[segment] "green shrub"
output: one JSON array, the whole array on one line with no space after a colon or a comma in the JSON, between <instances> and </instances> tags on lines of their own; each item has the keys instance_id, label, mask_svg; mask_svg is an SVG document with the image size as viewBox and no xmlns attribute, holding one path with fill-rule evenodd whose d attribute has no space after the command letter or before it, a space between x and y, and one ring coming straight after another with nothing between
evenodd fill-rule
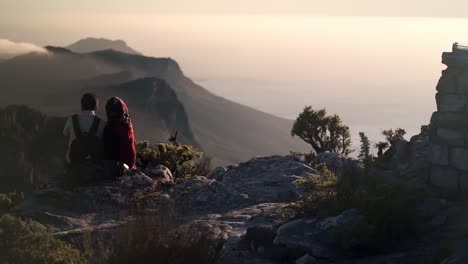
<instances>
[{"instance_id":1,"label":"green shrub","mask_svg":"<svg viewBox=\"0 0 468 264\"><path fill-rule=\"evenodd\" d=\"M156 145L152 145L147 141L141 141L137 143L137 167L145 168L148 166L163 165L170 169L176 179L181 180L189 178L195 175L206 175L210 173L212 168L210 159L205 157L203 153L198 151L191 146L185 145L166 144L162 143Z\"/></svg>"},{"instance_id":2,"label":"green shrub","mask_svg":"<svg viewBox=\"0 0 468 264\"><path fill-rule=\"evenodd\" d=\"M14 192L10 193L0 193L0 215L7 212L13 207L17 204L22 200L24 199L23 193L19 193Z\"/></svg>"},{"instance_id":3,"label":"green shrub","mask_svg":"<svg viewBox=\"0 0 468 264\"><path fill-rule=\"evenodd\" d=\"M75 264L82 263L87 263L81 255L79 251L70 245L60 240L54 238L51 233L47 228L40 224L31 220L25 221L7 214L0 217L0 263L16 263L20 264L41 263L71 263Z\"/></svg>"},{"instance_id":4,"label":"green shrub","mask_svg":"<svg viewBox=\"0 0 468 264\"><path fill-rule=\"evenodd\" d=\"M13 207L13 202L9 196L5 194L0 194L0 214L7 212L9 209Z\"/></svg>"},{"instance_id":5,"label":"green shrub","mask_svg":"<svg viewBox=\"0 0 468 264\"><path fill-rule=\"evenodd\" d=\"M376 177L364 177L352 182L347 179L346 175L337 178L324 165L320 164L315 167L321 176L311 176L297 182L301 186L307 191L308 195L301 201L293 206L304 216L334 216L347 209L356 208L362 212L365 218L348 229L350 239L357 234L369 234L369 242L367 246L375 250L383 250L389 247L395 246L418 236L417 211L418 203L427 197L425 191L398 184L386 182ZM343 246L347 248L353 245L352 241L343 240Z\"/></svg>"},{"instance_id":6,"label":"green shrub","mask_svg":"<svg viewBox=\"0 0 468 264\"><path fill-rule=\"evenodd\" d=\"M327 216L337 214L344 210L352 207L357 203L356 199L362 195L359 194L363 191L361 186L353 181L346 177L338 177L331 171L327 168L326 164L322 163L316 165L315 168L319 175L312 175L297 181L296 183L304 188L308 193L299 207L298 207L303 215L314 215Z\"/></svg>"}]
</instances>

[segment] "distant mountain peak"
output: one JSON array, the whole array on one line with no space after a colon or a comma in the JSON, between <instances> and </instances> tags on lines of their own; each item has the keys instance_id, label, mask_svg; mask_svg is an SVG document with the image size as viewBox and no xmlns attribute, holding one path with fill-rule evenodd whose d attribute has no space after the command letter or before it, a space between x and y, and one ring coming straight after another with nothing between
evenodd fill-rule
<instances>
[{"instance_id":1,"label":"distant mountain peak","mask_svg":"<svg viewBox=\"0 0 468 264\"><path fill-rule=\"evenodd\" d=\"M79 53L89 53L97 51L106 50L113 50L125 53L138 55L142 55L141 53L128 46L125 41L121 40L112 40L103 38L99 38L87 37L89 38L82 39L66 47L68 49L74 52Z\"/></svg>"}]
</instances>

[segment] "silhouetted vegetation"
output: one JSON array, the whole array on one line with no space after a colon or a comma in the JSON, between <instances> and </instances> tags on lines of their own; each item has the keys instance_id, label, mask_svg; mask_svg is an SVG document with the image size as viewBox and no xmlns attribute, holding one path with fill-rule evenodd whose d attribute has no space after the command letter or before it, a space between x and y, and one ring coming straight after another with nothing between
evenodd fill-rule
<instances>
[{"instance_id":1,"label":"silhouetted vegetation","mask_svg":"<svg viewBox=\"0 0 468 264\"><path fill-rule=\"evenodd\" d=\"M310 144L315 154L318 154L327 151L348 155L351 151L351 136L349 127L343 124L341 118L337 115L327 115L326 109L314 110L311 106L307 106L295 121L290 135L299 137L309 144Z\"/></svg>"},{"instance_id":2,"label":"silhouetted vegetation","mask_svg":"<svg viewBox=\"0 0 468 264\"><path fill-rule=\"evenodd\" d=\"M360 140L361 143L360 147L360 151L358 157L364 165L367 168L372 161L373 159L372 153L371 155L370 151L370 142L368 138L365 134L364 132L359 132Z\"/></svg>"},{"instance_id":3,"label":"silhouetted vegetation","mask_svg":"<svg viewBox=\"0 0 468 264\"><path fill-rule=\"evenodd\" d=\"M364 247L369 250L385 250L416 238L418 234L417 205L427 196L424 190L384 181L378 175L362 176L356 184L350 184L345 175L338 177L328 170L324 164L320 164L316 168L320 176L313 175L297 182L309 192L306 198L294 205L303 216L334 216L349 208L358 208L365 217L359 218L348 227L349 237L366 235L369 239ZM347 241L343 241L343 246L350 245Z\"/></svg>"},{"instance_id":4,"label":"silhouetted vegetation","mask_svg":"<svg viewBox=\"0 0 468 264\"><path fill-rule=\"evenodd\" d=\"M404 140L404 136L407 132L405 130L401 128L394 129L396 130L390 129L384 130L380 133L385 137L385 141L381 141L375 144L374 147L378 149L377 158L380 160L385 159L384 154L392 145L393 143L397 141Z\"/></svg>"}]
</instances>

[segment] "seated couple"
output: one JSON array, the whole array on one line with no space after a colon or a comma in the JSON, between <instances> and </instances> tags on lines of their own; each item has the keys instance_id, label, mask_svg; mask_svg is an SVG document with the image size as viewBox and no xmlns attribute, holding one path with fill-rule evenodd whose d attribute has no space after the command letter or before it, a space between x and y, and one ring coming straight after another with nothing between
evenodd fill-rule
<instances>
[{"instance_id":1,"label":"seated couple","mask_svg":"<svg viewBox=\"0 0 468 264\"><path fill-rule=\"evenodd\" d=\"M133 127L126 104L119 97L113 97L108 100L106 104L106 108L107 122L96 116L99 102L97 97L91 93L87 93L82 96L81 101L81 113L71 116L66 122L63 133L68 139L68 148L66 159L70 169L69 178L72 177L73 182L85 183L107 178L116 178L122 174L125 169L131 169L135 168L136 160L136 152L134 132Z\"/></svg>"}]
</instances>

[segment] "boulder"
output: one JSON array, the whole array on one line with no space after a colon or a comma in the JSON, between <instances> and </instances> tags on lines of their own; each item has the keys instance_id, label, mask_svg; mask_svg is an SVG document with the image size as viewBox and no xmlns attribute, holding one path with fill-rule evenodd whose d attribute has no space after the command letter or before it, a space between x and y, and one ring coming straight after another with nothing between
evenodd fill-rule
<instances>
[{"instance_id":1,"label":"boulder","mask_svg":"<svg viewBox=\"0 0 468 264\"><path fill-rule=\"evenodd\" d=\"M209 177L224 185L232 192L240 194L253 203L282 202L289 202L297 200L301 195L301 190L295 185L296 180L300 179L306 176L317 174L315 170L303 163L296 160L291 156L273 156L271 157L257 157L233 167L227 168L225 172L218 173Z\"/></svg>"},{"instance_id":2,"label":"boulder","mask_svg":"<svg viewBox=\"0 0 468 264\"><path fill-rule=\"evenodd\" d=\"M126 175L122 177L120 181L124 186L126 189L139 190L147 188L152 188L156 185L156 181L144 174L138 174L132 176Z\"/></svg>"},{"instance_id":3,"label":"boulder","mask_svg":"<svg viewBox=\"0 0 468 264\"><path fill-rule=\"evenodd\" d=\"M228 170L224 167L219 166L217 167L206 177L211 178L218 178L219 180L220 175L221 175L227 171Z\"/></svg>"},{"instance_id":4,"label":"boulder","mask_svg":"<svg viewBox=\"0 0 468 264\"><path fill-rule=\"evenodd\" d=\"M213 179L209 179L203 176L196 176L186 181L175 186L174 195L174 199L176 203L176 209L186 216L200 214L226 212L233 209L254 204L254 201L250 200L248 195L244 194L233 188Z\"/></svg>"},{"instance_id":5,"label":"boulder","mask_svg":"<svg viewBox=\"0 0 468 264\"><path fill-rule=\"evenodd\" d=\"M145 170L145 174L152 178L152 179L161 181L164 183L172 183L175 181L174 180L173 176L170 170L166 167L162 165L160 165L153 167L149 167Z\"/></svg>"},{"instance_id":6,"label":"boulder","mask_svg":"<svg viewBox=\"0 0 468 264\"><path fill-rule=\"evenodd\" d=\"M289 248L299 248L303 249L313 256L318 258L335 259L339 250L339 246L343 237L342 233L347 225L361 216L357 209L349 209L337 216L325 218L305 218L296 220L281 226L278 230L274 243L284 245Z\"/></svg>"},{"instance_id":7,"label":"boulder","mask_svg":"<svg viewBox=\"0 0 468 264\"><path fill-rule=\"evenodd\" d=\"M326 164L327 168L338 175L345 173L349 173L352 175L359 175L362 171L363 167L360 161L352 158L346 157L337 153L329 152L324 152L317 155L315 159L315 164L319 164L323 163Z\"/></svg>"}]
</instances>

